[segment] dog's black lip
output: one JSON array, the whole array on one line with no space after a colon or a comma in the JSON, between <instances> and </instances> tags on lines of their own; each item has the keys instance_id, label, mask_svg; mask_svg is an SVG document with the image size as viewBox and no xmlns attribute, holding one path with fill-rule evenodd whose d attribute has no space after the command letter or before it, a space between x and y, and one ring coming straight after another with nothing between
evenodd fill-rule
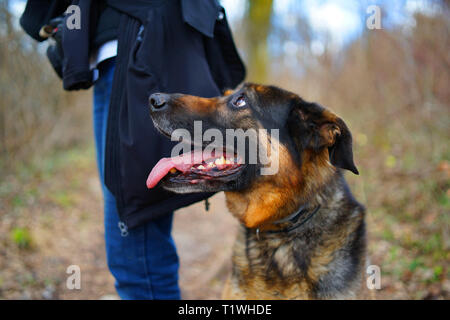
<instances>
[{"instance_id":1,"label":"dog's black lip","mask_svg":"<svg viewBox=\"0 0 450 320\"><path fill-rule=\"evenodd\" d=\"M221 176L217 177L212 177L208 179L202 179L200 175L198 179L192 179L184 181L178 181L175 179L179 178L184 175L182 173L178 171L174 173L170 173L163 177L159 183L165 184L170 183L179 185L182 184L193 185L188 181L197 180L199 181L197 183L220 182L226 183L227 182L234 180L238 176L245 170L248 165L247 164L243 164L238 167L238 170L228 175Z\"/></svg>"},{"instance_id":2,"label":"dog's black lip","mask_svg":"<svg viewBox=\"0 0 450 320\"><path fill-rule=\"evenodd\" d=\"M155 127L157 130L159 132L166 137L170 139L172 138L172 135L163 130L160 126L155 123Z\"/></svg>"}]
</instances>

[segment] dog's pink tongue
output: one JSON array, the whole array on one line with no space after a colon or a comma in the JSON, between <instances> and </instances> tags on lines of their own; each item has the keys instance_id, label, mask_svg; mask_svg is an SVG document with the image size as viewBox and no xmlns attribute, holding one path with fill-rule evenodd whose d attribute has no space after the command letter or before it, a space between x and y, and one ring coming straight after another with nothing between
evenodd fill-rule
<instances>
[{"instance_id":1,"label":"dog's pink tongue","mask_svg":"<svg viewBox=\"0 0 450 320\"><path fill-rule=\"evenodd\" d=\"M203 155L201 151L195 151L178 156L170 158L164 158L160 159L156 165L154 166L149 175L146 183L148 188L154 188L162 178L167 175L172 168L175 168L180 171L184 172L188 170L195 164L201 163L203 159Z\"/></svg>"}]
</instances>

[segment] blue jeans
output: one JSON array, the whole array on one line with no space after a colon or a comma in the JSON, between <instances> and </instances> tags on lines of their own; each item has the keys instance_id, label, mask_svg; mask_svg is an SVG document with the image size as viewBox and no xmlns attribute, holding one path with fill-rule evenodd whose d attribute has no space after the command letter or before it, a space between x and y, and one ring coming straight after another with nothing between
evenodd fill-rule
<instances>
[{"instance_id":1,"label":"blue jeans","mask_svg":"<svg viewBox=\"0 0 450 320\"><path fill-rule=\"evenodd\" d=\"M105 242L108 267L116 280L115 285L117 292L122 299L180 299L180 291L178 285L178 274L179 262L174 242L171 236L173 214L168 215L161 219L147 223L130 231L120 222L114 197L104 184L104 154L108 113L115 63L115 58L104 61L99 67L100 75L94 87L94 100L93 117L98 169L103 191L104 205Z\"/></svg>"}]
</instances>

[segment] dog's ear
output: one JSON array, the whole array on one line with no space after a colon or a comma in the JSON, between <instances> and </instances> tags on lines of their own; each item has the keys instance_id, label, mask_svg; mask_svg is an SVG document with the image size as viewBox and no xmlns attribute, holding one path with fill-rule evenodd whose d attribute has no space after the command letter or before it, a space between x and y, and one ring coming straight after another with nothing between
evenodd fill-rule
<instances>
[{"instance_id":1,"label":"dog's ear","mask_svg":"<svg viewBox=\"0 0 450 320\"><path fill-rule=\"evenodd\" d=\"M320 128L320 133L326 141L328 149L330 161L334 166L344 169L346 169L358 175L359 173L354 163L352 145L352 137L349 129L342 119L336 117L334 121L335 122L322 124Z\"/></svg>"},{"instance_id":2,"label":"dog's ear","mask_svg":"<svg viewBox=\"0 0 450 320\"><path fill-rule=\"evenodd\" d=\"M355 174L359 174L353 160L352 139L350 131L344 121L332 113L315 103L309 103L302 100L296 104L291 114L288 124L295 141L298 141L303 148L311 148L318 151L324 148L328 148L330 163L335 166L340 168L349 170Z\"/></svg>"}]
</instances>

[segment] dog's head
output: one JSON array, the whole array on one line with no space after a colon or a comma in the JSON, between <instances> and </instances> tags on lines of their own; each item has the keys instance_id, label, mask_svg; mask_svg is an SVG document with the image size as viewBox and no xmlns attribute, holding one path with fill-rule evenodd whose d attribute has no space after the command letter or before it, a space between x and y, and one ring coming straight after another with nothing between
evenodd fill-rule
<instances>
[{"instance_id":1,"label":"dog's head","mask_svg":"<svg viewBox=\"0 0 450 320\"><path fill-rule=\"evenodd\" d=\"M272 193L278 188L283 188L288 192L302 188L304 193L313 189L309 181L325 180L328 173L335 172L337 168L347 169L358 175L353 161L352 138L349 130L344 121L318 104L306 102L297 95L273 86L265 86L247 83L232 91L227 91L224 96L212 98L202 98L188 95L155 93L149 98L150 113L156 128L166 136L173 137L177 129L181 129L191 137L190 143L196 142L197 152L186 153L182 156L162 159L154 168L147 181L148 187L153 187L160 182L164 188L178 193L210 191L240 191L265 185ZM277 160L277 170L271 174L265 175L261 174L261 169L271 164L261 158L261 154L270 155L270 161ZM235 137L231 144L227 141L211 152L211 148L205 153L212 141L220 136L225 140L229 137L232 132ZM245 147L243 152L236 151L239 134L244 135ZM250 142L256 135L250 133L256 133L257 150L249 147L255 145ZM194 137L198 135L202 137L199 143Z\"/></svg>"}]
</instances>

